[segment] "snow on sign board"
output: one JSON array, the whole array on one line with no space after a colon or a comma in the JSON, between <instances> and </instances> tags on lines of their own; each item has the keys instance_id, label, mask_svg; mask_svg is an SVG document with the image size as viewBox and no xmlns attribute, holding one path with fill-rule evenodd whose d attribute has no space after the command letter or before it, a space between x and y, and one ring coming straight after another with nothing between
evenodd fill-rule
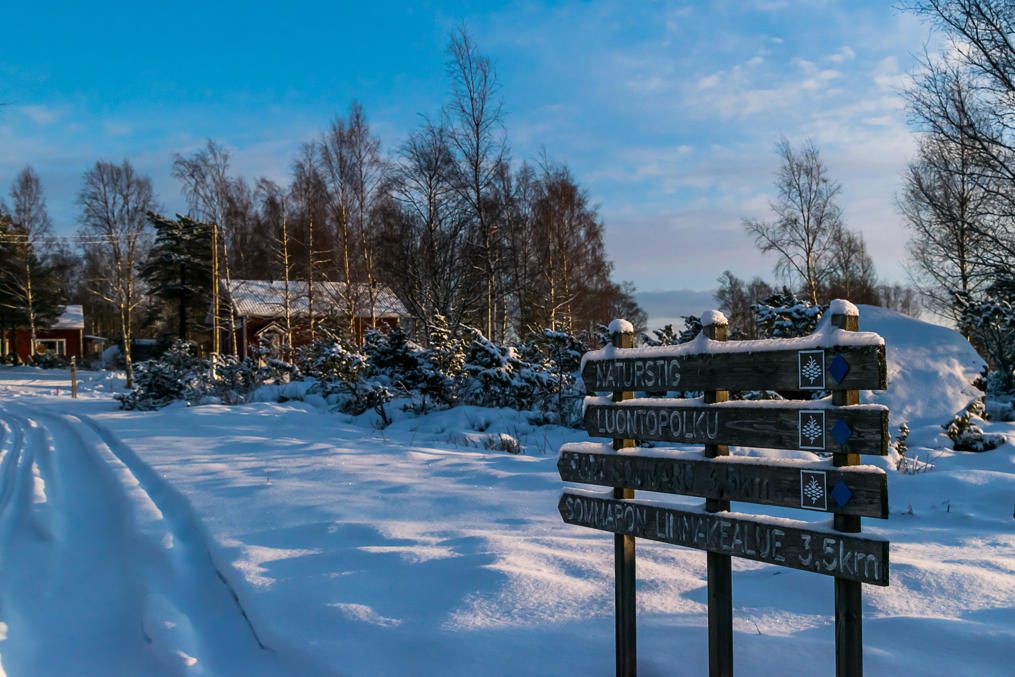
<instances>
[{"instance_id":1,"label":"snow on sign board","mask_svg":"<svg viewBox=\"0 0 1015 677\"><path fill-rule=\"evenodd\" d=\"M714 314L704 314L702 334L687 344L634 349L614 334L612 346L584 355L581 374L588 393L610 391L613 398L586 397L583 420L590 436L613 438L612 448L565 444L560 453L557 466L562 480L614 487L612 498L565 488L557 508L565 522L615 533L618 675L634 674L634 538L639 537L708 551L709 663L713 674L732 674L731 556L835 576L836 675L856 675L862 670L861 583L888 586L889 544L887 540L859 536L861 516L887 518L887 487L883 470L857 467L860 454L886 455L889 447L887 407L859 404L859 390L884 390L887 386L885 343L877 334L858 332L858 309L842 301L812 335L794 339L726 342L726 325ZM831 452L831 462L805 466L729 456L728 445ZM730 513L730 500L834 513L831 525ZM695 510L635 499L635 490L705 497L705 505ZM701 456L635 448L638 440L705 444ZM728 401L729 391L773 390L797 401ZM635 391L652 392L703 390L701 399L635 398ZM831 397L815 400L807 397L817 391L831 391Z\"/></svg>"},{"instance_id":2,"label":"snow on sign board","mask_svg":"<svg viewBox=\"0 0 1015 677\"><path fill-rule=\"evenodd\" d=\"M815 334L810 342L799 339L721 342L696 340L682 345L628 349L605 349L589 353L583 358L582 377L587 392L602 392L625 390L649 392L715 390L750 390L769 389L783 391L812 390L881 390L886 388L886 365L884 344L873 341L875 334L860 334L866 343L848 343L842 334ZM779 347L784 342L791 345Z\"/></svg>"}]
</instances>

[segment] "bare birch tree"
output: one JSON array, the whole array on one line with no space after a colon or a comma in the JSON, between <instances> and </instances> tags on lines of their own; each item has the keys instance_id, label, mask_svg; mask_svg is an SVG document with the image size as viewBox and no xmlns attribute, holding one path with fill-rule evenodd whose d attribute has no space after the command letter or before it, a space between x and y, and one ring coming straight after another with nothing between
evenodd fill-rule
<instances>
[{"instance_id":1,"label":"bare birch tree","mask_svg":"<svg viewBox=\"0 0 1015 677\"><path fill-rule=\"evenodd\" d=\"M788 140L784 139L776 146L782 163L776 178L777 198L769 204L776 218L771 221L745 220L743 224L748 234L753 235L761 251L777 253L776 273L790 279L797 278L813 303L817 303L820 288L830 272L829 261L835 250L837 232L843 227L841 210L835 201L841 189L840 184L830 178L816 145L808 140L799 152L795 151Z\"/></svg>"},{"instance_id":2,"label":"bare birch tree","mask_svg":"<svg viewBox=\"0 0 1015 677\"><path fill-rule=\"evenodd\" d=\"M355 337L355 314L358 303L352 276L351 257L353 246L350 240L350 219L354 207L353 203L355 176L353 169L353 158L350 146L350 127L348 121L336 115L320 146L320 155L328 190L328 199L338 247L336 254L338 266L343 272L345 287L344 300L346 307L349 338Z\"/></svg>"},{"instance_id":3,"label":"bare birch tree","mask_svg":"<svg viewBox=\"0 0 1015 677\"><path fill-rule=\"evenodd\" d=\"M287 202L285 193L282 188L268 179L262 178L257 181L254 195L256 201L260 203L261 217L265 224L274 224L279 228L272 240L272 246L283 281L283 318L286 329L286 351L291 350L293 339L292 317L290 287L290 253L289 246L290 238L287 223Z\"/></svg>"},{"instance_id":4,"label":"bare birch tree","mask_svg":"<svg viewBox=\"0 0 1015 677\"><path fill-rule=\"evenodd\" d=\"M372 134L362 107L359 103L354 101L350 108L347 131L352 179L352 191L364 274L366 279L371 327L376 330L376 291L377 283L374 267L373 239L375 235L371 222L380 194L380 190L384 177L384 165L380 156L380 140Z\"/></svg>"},{"instance_id":5,"label":"bare birch tree","mask_svg":"<svg viewBox=\"0 0 1015 677\"><path fill-rule=\"evenodd\" d=\"M458 156L460 165L459 190L473 213L475 231L478 238L479 265L484 276L486 303L485 331L490 338L494 337L497 294L496 284L499 255L497 225L492 218L486 202L496 178L496 171L506 152L506 141L504 136L502 104L498 97L499 88L495 71L489 59L479 54L475 45L465 27L461 26L452 33L448 48L447 69L452 88L452 96L448 107L453 123L450 138Z\"/></svg>"},{"instance_id":6,"label":"bare birch tree","mask_svg":"<svg viewBox=\"0 0 1015 677\"><path fill-rule=\"evenodd\" d=\"M312 342L316 333L315 285L325 261L325 254L329 253L323 245L327 242L321 227L327 213L328 192L320 167L318 150L316 144L309 143L304 145L293 166L293 180L290 192L295 210L294 214L299 220L299 238L303 247L302 254L310 338Z\"/></svg>"},{"instance_id":7,"label":"bare birch tree","mask_svg":"<svg viewBox=\"0 0 1015 677\"><path fill-rule=\"evenodd\" d=\"M228 174L231 153L222 145L208 138L204 148L187 157L176 154L173 160L173 176L183 184L183 191L193 215L213 222L213 301L213 352L217 355L220 351L220 288L219 267L221 262L224 269L226 285L230 286L229 251L229 236L230 230L224 220L229 212L232 182ZM238 354L234 305L230 302L229 314L232 354Z\"/></svg>"},{"instance_id":8,"label":"bare birch tree","mask_svg":"<svg viewBox=\"0 0 1015 677\"><path fill-rule=\"evenodd\" d=\"M980 188L982 178L978 174L976 154L965 144L956 144L935 135L928 135L921 139L918 155L907 167L898 204L912 235L909 250L912 265L911 274L925 298L936 311L957 321L961 313L955 302L952 292L975 293L989 286L993 271L991 266L984 265L985 256L984 249L990 247L990 213L994 203L988 192Z\"/></svg>"},{"instance_id":9,"label":"bare birch tree","mask_svg":"<svg viewBox=\"0 0 1015 677\"><path fill-rule=\"evenodd\" d=\"M144 298L138 287L137 267L146 258L149 244L146 213L156 208L151 179L137 174L128 160L119 165L101 161L85 173L77 201L80 208L81 238L85 243L84 247L106 262L102 288L94 291L116 308L119 316L120 330L124 341L127 387L133 388L132 342L135 310Z\"/></svg>"},{"instance_id":10,"label":"bare birch tree","mask_svg":"<svg viewBox=\"0 0 1015 677\"><path fill-rule=\"evenodd\" d=\"M36 353L37 339L37 322L39 315L37 283L43 271L40 259L43 255L48 242L53 239L52 227L39 177L30 166L26 166L17 176L10 191L11 206L2 210L10 214L10 232L7 238L15 253L14 262L21 270L5 278L8 295L13 298L25 315L30 334L29 360L33 359Z\"/></svg>"},{"instance_id":11,"label":"bare birch tree","mask_svg":"<svg viewBox=\"0 0 1015 677\"><path fill-rule=\"evenodd\" d=\"M421 327L428 326L437 313L444 316L451 328L458 327L466 313L475 309L484 294L466 257L468 210L456 187L455 162L446 125L427 122L412 133L400 149L388 189L393 199L383 222L382 267L389 272L394 290Z\"/></svg>"}]
</instances>

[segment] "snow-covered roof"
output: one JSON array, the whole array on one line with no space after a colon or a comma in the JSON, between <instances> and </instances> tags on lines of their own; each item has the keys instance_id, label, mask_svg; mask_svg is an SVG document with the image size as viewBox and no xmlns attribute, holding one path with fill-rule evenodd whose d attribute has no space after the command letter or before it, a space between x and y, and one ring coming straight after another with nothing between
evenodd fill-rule
<instances>
[{"instance_id":1,"label":"snow-covered roof","mask_svg":"<svg viewBox=\"0 0 1015 677\"><path fill-rule=\"evenodd\" d=\"M60 317L48 329L84 330L84 323L83 306L76 304L74 305L66 305L64 310Z\"/></svg>"},{"instance_id":2,"label":"snow-covered roof","mask_svg":"<svg viewBox=\"0 0 1015 677\"><path fill-rule=\"evenodd\" d=\"M233 303L238 317L261 317L268 318L283 317L285 310L286 284L279 280L233 280L221 280L221 286ZM329 282L315 281L313 285L314 315L325 315L332 313L345 314L347 306L347 284L340 282ZM377 317L408 317L408 313L403 305L388 287L379 284L375 289L375 312ZM307 282L291 279L288 283L288 290L290 313L295 316L308 314ZM369 289L367 283L354 283L348 286L356 316L370 316Z\"/></svg>"}]
</instances>

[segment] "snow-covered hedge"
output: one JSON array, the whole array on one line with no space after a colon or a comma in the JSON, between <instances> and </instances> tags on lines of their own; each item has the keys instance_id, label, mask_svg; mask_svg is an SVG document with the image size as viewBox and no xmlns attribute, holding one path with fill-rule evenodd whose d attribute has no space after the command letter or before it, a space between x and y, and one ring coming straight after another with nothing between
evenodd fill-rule
<instances>
[{"instance_id":1,"label":"snow-covered hedge","mask_svg":"<svg viewBox=\"0 0 1015 677\"><path fill-rule=\"evenodd\" d=\"M367 333L362 349L325 330L316 342L297 351L293 364L275 360L218 358L213 375L210 362L198 356L193 344L176 343L161 358L136 364L134 391L116 396L124 409L157 409L179 399L198 404L209 403L236 404L263 398L263 386L284 384L301 379L313 380L306 393L319 396L337 410L355 415L374 409L384 423L389 420L385 406L395 398L405 398L407 407L419 411L465 404L539 412L540 421L578 425L582 395L576 386L581 357L587 348L584 338L554 331L544 330L519 347L489 341L480 331L466 327L453 333L439 315L428 330L429 347L421 347L401 331Z\"/></svg>"}]
</instances>

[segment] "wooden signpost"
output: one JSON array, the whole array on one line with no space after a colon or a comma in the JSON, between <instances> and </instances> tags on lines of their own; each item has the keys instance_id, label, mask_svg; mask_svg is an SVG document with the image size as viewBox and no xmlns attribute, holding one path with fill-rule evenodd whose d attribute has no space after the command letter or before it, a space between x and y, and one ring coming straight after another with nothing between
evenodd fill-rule
<instances>
[{"instance_id":1,"label":"wooden signpost","mask_svg":"<svg viewBox=\"0 0 1015 677\"><path fill-rule=\"evenodd\" d=\"M726 319L714 310L703 318L703 336L683 345L631 350L633 333L629 324L615 320L611 347L585 355L582 374L588 392L611 391L612 398L586 397L584 423L591 437L613 437L613 444L585 443L563 445L557 465L563 481L612 487L612 495L565 488L558 507L565 522L616 534L617 675L635 675L634 557L636 537L704 550L708 552L709 664L713 677L732 675L732 611L731 556L834 576L837 677L862 675L861 583L888 586L890 546L886 540L860 536L860 517L888 517L886 476L882 469L859 465L860 454L885 455L889 444L887 408L860 404L858 390L886 388L885 343L876 335L859 333L857 308L843 301L832 303L830 322L816 333L800 339L726 342ZM730 501L795 508L833 514L831 525L730 512ZM729 456L729 445L828 452L832 461L805 461ZM729 391L768 389L805 397L809 391L831 391L831 397L820 400L729 401ZM672 507L635 498L635 489L706 498L701 508ZM637 449L635 439L705 445L703 451ZM691 389L704 392L700 399L634 398L634 390L652 393Z\"/></svg>"}]
</instances>

